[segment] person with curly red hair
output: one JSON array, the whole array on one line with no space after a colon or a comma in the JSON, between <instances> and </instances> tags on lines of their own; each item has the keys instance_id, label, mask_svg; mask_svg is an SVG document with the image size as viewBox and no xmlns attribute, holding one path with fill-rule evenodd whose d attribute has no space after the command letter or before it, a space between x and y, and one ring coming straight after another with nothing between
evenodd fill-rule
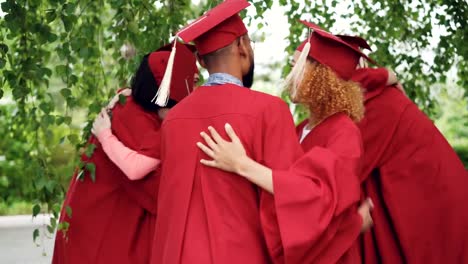
<instances>
[{"instance_id":1,"label":"person with curly red hair","mask_svg":"<svg viewBox=\"0 0 468 264\"><path fill-rule=\"evenodd\" d=\"M230 138L230 142L222 138L213 127L208 127L211 136L203 132L202 136L205 142L196 144L213 160L200 160L205 165L236 173L274 195L274 204L278 224L276 235L272 232L264 234L268 243L277 245L275 254L283 255L284 263L360 263L357 239L360 233L371 225L372 221L369 215L369 208L372 208L372 202L368 201L358 210L357 205L360 199L360 182L361 160L363 153L361 136L356 123L364 117L363 94L359 85L350 79L360 58L365 55L355 48L338 38L308 22L300 21L315 31L301 46L303 53L296 61L292 71L286 80L286 86L293 102L304 105L308 108L310 115L309 119L299 126L302 147L306 153L287 170L273 170L248 157L242 143L230 125L226 124L226 132Z\"/></svg>"}]
</instances>

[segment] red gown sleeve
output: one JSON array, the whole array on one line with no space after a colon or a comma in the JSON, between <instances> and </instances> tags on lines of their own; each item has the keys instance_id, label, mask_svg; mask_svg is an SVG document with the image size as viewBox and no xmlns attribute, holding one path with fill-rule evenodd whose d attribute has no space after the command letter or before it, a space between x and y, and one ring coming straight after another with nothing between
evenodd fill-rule
<instances>
[{"instance_id":1,"label":"red gown sleeve","mask_svg":"<svg viewBox=\"0 0 468 264\"><path fill-rule=\"evenodd\" d=\"M298 141L293 120L288 107L284 102L279 99L271 104L268 109L264 113L262 126L265 130L262 136L262 157L259 162L273 169L286 169L303 154L303 152ZM274 263L282 263L283 255L281 242L275 210L273 195L265 191L261 191L260 198L260 214L262 227L266 240L269 251Z\"/></svg>"},{"instance_id":2,"label":"red gown sleeve","mask_svg":"<svg viewBox=\"0 0 468 264\"><path fill-rule=\"evenodd\" d=\"M385 68L362 68L356 70L352 77L353 81L357 82L368 92L372 91L380 87L387 85L388 77L388 70Z\"/></svg>"},{"instance_id":3,"label":"red gown sleeve","mask_svg":"<svg viewBox=\"0 0 468 264\"><path fill-rule=\"evenodd\" d=\"M273 170L274 196L277 216L286 263L336 263L353 244L359 235L362 222L356 210L357 203L359 199L359 180L358 176L362 151L362 146L358 131L350 131L344 130L334 137L326 148L322 147L315 147L310 150L287 170Z\"/></svg>"}]
</instances>

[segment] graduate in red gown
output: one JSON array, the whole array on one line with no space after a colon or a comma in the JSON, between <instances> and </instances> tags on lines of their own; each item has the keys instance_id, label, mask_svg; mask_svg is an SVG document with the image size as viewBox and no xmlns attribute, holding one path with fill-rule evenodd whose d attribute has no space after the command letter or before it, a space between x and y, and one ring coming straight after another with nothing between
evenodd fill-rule
<instances>
[{"instance_id":1,"label":"graduate in red gown","mask_svg":"<svg viewBox=\"0 0 468 264\"><path fill-rule=\"evenodd\" d=\"M80 180L77 176L81 174L74 175L65 200L60 221L70 223L67 233L61 231L57 233L52 263L148 263L154 231L156 207L156 195L158 180L153 173L141 180L133 181L123 172L128 172L129 168L113 162L107 155L102 145L92 136L88 142L97 146L90 159L83 154L82 162L95 164L95 181L91 181L91 175L87 171ZM143 156L147 160L158 161L160 148L159 131L161 120L159 115L164 110L151 102L157 91L169 59L170 51L157 51L145 56L132 82L132 96L128 97L124 105L117 105L112 112L112 133L125 145L133 150L129 155L138 160L135 156ZM177 43L178 51L175 61L171 98L169 108L191 92L194 75L197 70L193 53L183 45ZM71 217L66 214L66 206L73 210ZM147 175L132 178L135 180Z\"/></svg>"},{"instance_id":2,"label":"graduate in red gown","mask_svg":"<svg viewBox=\"0 0 468 264\"><path fill-rule=\"evenodd\" d=\"M360 84L365 92L365 98L373 97L375 93L376 94L380 93L380 88L386 86L394 86L404 93L405 93L404 89L398 81L396 74L392 70L384 68L369 68L366 58L362 58L359 63L355 72L353 73L352 80ZM371 51L371 48L367 42L367 41L362 38L357 36L341 35L336 35L340 38L356 48L362 49L366 49ZM373 60L371 63L376 64Z\"/></svg>"},{"instance_id":3,"label":"graduate in red gown","mask_svg":"<svg viewBox=\"0 0 468 264\"><path fill-rule=\"evenodd\" d=\"M231 126L225 127L233 143L222 139L213 128L209 128L213 138L203 134L207 146L199 143L199 147L214 160L210 161L202 160L203 164L213 167L235 172L274 194L275 203L285 263L360 263L360 257L357 239L362 229L363 219L357 211L357 204L360 198L360 184L359 177L362 153L362 144L360 132L356 124L364 115L363 96L359 85L349 80L362 53L345 42L305 21L300 21L315 30L308 40L301 45L300 50L307 50L302 58L298 58L291 74L287 79L290 95L293 102L302 104L309 108L310 118L299 126L302 146L306 154L286 171L272 170L250 159L247 155ZM369 215L363 214L369 222ZM267 241L272 237L266 236Z\"/></svg>"},{"instance_id":4,"label":"graduate in red gown","mask_svg":"<svg viewBox=\"0 0 468 264\"><path fill-rule=\"evenodd\" d=\"M247 180L222 171L204 166L200 163L200 159L207 158L196 146L196 142L201 141L200 132L210 125L220 129L227 121L235 127L249 154L254 159L274 168L287 169L302 153L295 131L294 124L288 106L279 98L249 89L253 81L253 52L247 30L238 13L249 5L248 1L233 0L222 3L176 34L186 42L194 40L202 64L208 71L210 76L205 84L198 88L188 97L171 110L161 128L162 137L161 142L162 172L158 200L158 216L152 253L152 264L205 263L272 263L269 252L280 248L280 244L267 244L263 234L277 231L271 195L262 191ZM260 214L260 207L264 208ZM162 96L160 101L165 102Z\"/></svg>"},{"instance_id":5,"label":"graduate in red gown","mask_svg":"<svg viewBox=\"0 0 468 264\"><path fill-rule=\"evenodd\" d=\"M359 125L363 138L365 152L362 177L364 181L363 186L364 195L371 197L377 206L373 213L375 228L363 236L363 263L468 263L468 193L466 187L468 183L468 174L458 156L430 119L395 85L389 87L384 80L387 74L384 70L363 68L356 71L352 79L362 84L365 91L365 117Z\"/></svg>"}]
</instances>

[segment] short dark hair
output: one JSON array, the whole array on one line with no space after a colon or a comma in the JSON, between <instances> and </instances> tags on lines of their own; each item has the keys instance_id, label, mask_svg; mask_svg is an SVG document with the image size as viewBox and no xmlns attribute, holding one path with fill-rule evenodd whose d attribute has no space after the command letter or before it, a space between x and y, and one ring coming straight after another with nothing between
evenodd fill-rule
<instances>
[{"instance_id":1,"label":"short dark hair","mask_svg":"<svg viewBox=\"0 0 468 264\"><path fill-rule=\"evenodd\" d=\"M201 60L207 65L208 65L212 64L215 60L219 59L220 56L226 55L229 51L230 47L234 41L233 42L227 46L209 53L204 55L198 55ZM238 43L241 37L240 37L235 40L235 42L237 42Z\"/></svg>"},{"instance_id":2,"label":"short dark hair","mask_svg":"<svg viewBox=\"0 0 468 264\"><path fill-rule=\"evenodd\" d=\"M151 101L156 94L160 84L156 81L151 70L149 66L149 53L143 57L143 58L135 74L132 78L131 82L132 96L136 103L142 107L147 111L155 112L161 108L163 108ZM164 108L170 108L174 106L177 102L169 98L168 104Z\"/></svg>"}]
</instances>

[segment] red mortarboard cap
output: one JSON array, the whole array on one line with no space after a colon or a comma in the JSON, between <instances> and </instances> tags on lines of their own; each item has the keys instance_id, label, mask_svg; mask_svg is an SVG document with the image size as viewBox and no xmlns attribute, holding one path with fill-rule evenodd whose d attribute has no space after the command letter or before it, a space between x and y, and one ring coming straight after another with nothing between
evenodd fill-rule
<instances>
[{"instance_id":1,"label":"red mortarboard cap","mask_svg":"<svg viewBox=\"0 0 468 264\"><path fill-rule=\"evenodd\" d=\"M349 80L355 70L360 58L363 57L373 63L373 60L359 50L359 48L355 47L336 36L324 30L315 24L304 21L299 21L303 24L314 30L311 36L296 49L301 52L306 43L310 40L311 47L308 56L320 63L328 66L336 72L339 76L345 80Z\"/></svg>"},{"instance_id":2,"label":"red mortarboard cap","mask_svg":"<svg viewBox=\"0 0 468 264\"><path fill-rule=\"evenodd\" d=\"M185 45L178 42L176 44L177 51L174 60L173 72L170 85L170 98L178 102L190 94L193 90L193 83L194 75L198 70L196 63L196 57L190 49L189 45ZM165 73L173 45L174 44L169 44L158 49L157 51L150 53L148 60L149 66L158 85L160 86Z\"/></svg>"},{"instance_id":3,"label":"red mortarboard cap","mask_svg":"<svg viewBox=\"0 0 468 264\"><path fill-rule=\"evenodd\" d=\"M196 50L197 52L195 45L189 44L184 44L177 42L177 46L175 47L180 47L180 45L182 45L184 46L194 54L195 54ZM173 47L173 43L169 44L168 44L158 49L157 51L167 51L171 52ZM195 73L199 73L199 70L195 63Z\"/></svg>"},{"instance_id":4,"label":"red mortarboard cap","mask_svg":"<svg viewBox=\"0 0 468 264\"><path fill-rule=\"evenodd\" d=\"M202 16L190 24L185 27L176 34L178 36L186 42L194 41L199 54L204 55L215 51L227 46L240 36L244 35L248 32L238 13L250 5L251 4L244 0L226 0L207 12Z\"/></svg>"},{"instance_id":5,"label":"red mortarboard cap","mask_svg":"<svg viewBox=\"0 0 468 264\"><path fill-rule=\"evenodd\" d=\"M177 42L176 44L176 48L178 48L182 46L184 46L188 49L189 49L193 54L196 50L194 46L194 45ZM159 51L167 51L171 52L174 44L174 42L172 42L170 43L165 45L157 49L156 52Z\"/></svg>"},{"instance_id":6,"label":"red mortarboard cap","mask_svg":"<svg viewBox=\"0 0 468 264\"><path fill-rule=\"evenodd\" d=\"M335 35L338 37L355 47L370 50L371 52L371 48L370 46L365 39L362 38L358 36L340 35Z\"/></svg>"}]
</instances>

